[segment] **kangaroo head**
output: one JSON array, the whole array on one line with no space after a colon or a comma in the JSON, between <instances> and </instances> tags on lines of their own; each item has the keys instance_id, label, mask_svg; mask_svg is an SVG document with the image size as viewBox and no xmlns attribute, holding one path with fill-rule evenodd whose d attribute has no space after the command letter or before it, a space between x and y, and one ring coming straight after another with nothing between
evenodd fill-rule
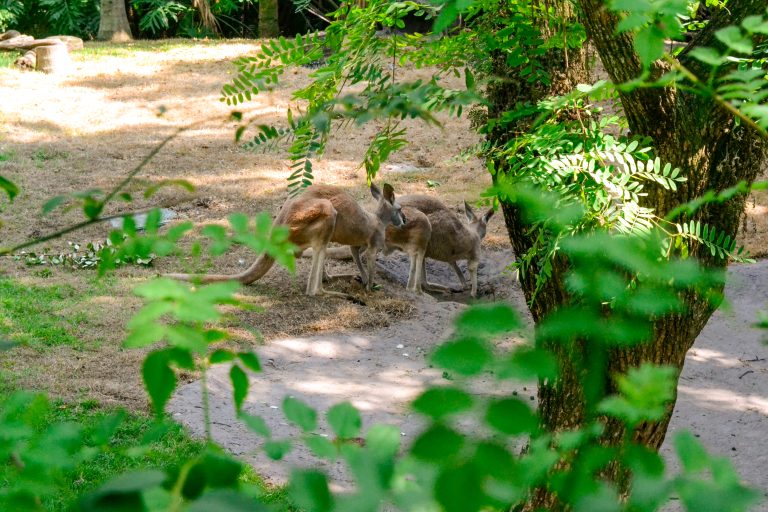
<instances>
[{"instance_id":1,"label":"kangaroo head","mask_svg":"<svg viewBox=\"0 0 768 512\"><path fill-rule=\"evenodd\" d=\"M470 223L471 229L476 232L480 240L482 240L486 234L487 223L494 213L494 209L490 208L485 214L478 218L469 204L465 201L464 203L465 213Z\"/></svg>"},{"instance_id":2,"label":"kangaroo head","mask_svg":"<svg viewBox=\"0 0 768 512\"><path fill-rule=\"evenodd\" d=\"M384 183L383 190L383 194L375 184L371 184L370 189L372 195L378 202L376 213L377 217L386 225L391 224L396 227L400 227L406 223L406 219L402 211L401 205L396 202L394 191L391 185Z\"/></svg>"}]
</instances>

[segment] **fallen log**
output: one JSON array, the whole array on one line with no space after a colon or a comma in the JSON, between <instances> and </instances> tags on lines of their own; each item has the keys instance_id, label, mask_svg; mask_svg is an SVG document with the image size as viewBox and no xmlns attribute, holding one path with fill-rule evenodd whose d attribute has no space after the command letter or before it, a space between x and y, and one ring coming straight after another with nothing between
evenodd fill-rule
<instances>
[{"instance_id":1,"label":"fallen log","mask_svg":"<svg viewBox=\"0 0 768 512\"><path fill-rule=\"evenodd\" d=\"M69 52L77 50L83 49L84 45L83 40L78 37L66 35L55 35L44 38L44 40L57 40L65 43Z\"/></svg>"},{"instance_id":2,"label":"fallen log","mask_svg":"<svg viewBox=\"0 0 768 512\"><path fill-rule=\"evenodd\" d=\"M23 70L34 70L36 67L36 63L37 59L35 50L29 50L21 56L14 61L14 66L15 66Z\"/></svg>"},{"instance_id":3,"label":"fallen log","mask_svg":"<svg viewBox=\"0 0 768 512\"><path fill-rule=\"evenodd\" d=\"M27 51L38 47L45 46L60 45L67 46L62 41L54 39L35 39L30 36L22 35L4 41L0 41L0 51Z\"/></svg>"},{"instance_id":4,"label":"fallen log","mask_svg":"<svg viewBox=\"0 0 768 512\"><path fill-rule=\"evenodd\" d=\"M21 33L15 30L10 30L0 34L0 41L2 41L10 39L21 36Z\"/></svg>"}]
</instances>

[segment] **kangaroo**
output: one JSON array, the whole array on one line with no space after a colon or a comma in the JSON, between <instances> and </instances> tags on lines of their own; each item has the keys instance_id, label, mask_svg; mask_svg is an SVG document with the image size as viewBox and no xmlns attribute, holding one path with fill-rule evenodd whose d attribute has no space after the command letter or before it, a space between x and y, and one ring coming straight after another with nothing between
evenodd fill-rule
<instances>
[{"instance_id":1,"label":"kangaroo","mask_svg":"<svg viewBox=\"0 0 768 512\"><path fill-rule=\"evenodd\" d=\"M408 220L407 224L401 227L387 226L386 231L386 246L385 253L389 254L397 248L408 254L410 263L408 283L406 289L413 292L422 291L422 279L424 268L424 261L432 230L428 216L414 207L403 206L402 209Z\"/></svg>"},{"instance_id":2,"label":"kangaroo","mask_svg":"<svg viewBox=\"0 0 768 512\"><path fill-rule=\"evenodd\" d=\"M376 185L371 184L370 190L373 197L378 200L376 213L372 214L363 209L350 195L341 188L327 185L311 185L299 196L286 201L275 219L275 225L286 225L289 229L289 241L297 246L297 254L307 248L312 247L312 262L306 292L310 296L320 294L346 297L346 294L323 290L322 283L327 246L332 242L350 246L367 290L372 288L373 269L378 252L385 247L385 230L388 224L400 226L407 222L396 199L391 185L385 184L383 194ZM263 254L246 270L238 274L229 275L217 274L198 275L186 274L166 274L167 277L183 280L197 280L204 282L236 280L244 284L249 284L261 278L274 265L274 259L267 254ZM367 259L368 272L364 274L360 256L362 248Z\"/></svg>"},{"instance_id":3,"label":"kangaroo","mask_svg":"<svg viewBox=\"0 0 768 512\"><path fill-rule=\"evenodd\" d=\"M477 297L477 269L479 264L480 244L486 233L487 223L494 213L492 208L478 218L470 206L464 201L465 213L470 223L466 225L442 202L430 196L414 194L400 197L399 202L403 208L415 208L426 215L431 227L431 235L425 251L425 257L449 263L457 274L464 290L468 284L456 262L463 259L467 259L471 285L470 296ZM423 258L420 276L422 289L433 291L447 292L452 291L447 287L428 282Z\"/></svg>"}]
</instances>

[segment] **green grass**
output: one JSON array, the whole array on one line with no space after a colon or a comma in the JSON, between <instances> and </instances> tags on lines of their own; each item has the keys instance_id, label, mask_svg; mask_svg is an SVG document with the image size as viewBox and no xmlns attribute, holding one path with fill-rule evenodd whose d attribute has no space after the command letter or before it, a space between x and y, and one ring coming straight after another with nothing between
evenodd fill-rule
<instances>
[{"instance_id":1,"label":"green grass","mask_svg":"<svg viewBox=\"0 0 768 512\"><path fill-rule=\"evenodd\" d=\"M14 61L18 58L18 54L15 52L0 52L0 68L7 68L11 67Z\"/></svg>"},{"instance_id":2,"label":"green grass","mask_svg":"<svg viewBox=\"0 0 768 512\"><path fill-rule=\"evenodd\" d=\"M164 469L181 465L185 460L195 457L204 449L204 443L191 438L178 424L169 424L167 429L152 442L140 450L132 449L144 436L151 438L157 435L156 423L148 417L136 414L126 414L122 423L110 440L107 450L94 458L77 466L71 473L65 476L58 493L47 505L46 510L66 510L83 494L94 489L114 476L137 469ZM61 403L54 404L53 412L49 417L50 423L72 421L83 426L87 436L92 436L98 425L116 411L102 411L92 402L84 402L74 406Z\"/></svg>"},{"instance_id":3,"label":"green grass","mask_svg":"<svg viewBox=\"0 0 768 512\"><path fill-rule=\"evenodd\" d=\"M87 321L87 315L81 312L63 316L61 311L82 301L84 295L68 285L36 286L25 285L11 279L0 278L0 337L4 337L16 343L37 347L67 345L82 349L84 343L74 335L75 327Z\"/></svg>"},{"instance_id":4,"label":"green grass","mask_svg":"<svg viewBox=\"0 0 768 512\"><path fill-rule=\"evenodd\" d=\"M139 40L123 43L101 42L88 42L83 49L72 52L72 55L79 59L85 60L97 57L125 57L133 55L140 52L165 52L183 48L189 48L197 46L215 46L236 43L242 41L235 39L218 39L196 40L175 38L177 39L149 40Z\"/></svg>"},{"instance_id":5,"label":"green grass","mask_svg":"<svg viewBox=\"0 0 768 512\"><path fill-rule=\"evenodd\" d=\"M0 401L0 428L14 438L15 425L1 425L9 420L4 408L10 404L16 416L9 421L18 421L20 415L32 432L26 445L32 449L36 446L51 446L41 456L50 458L50 466L62 460L65 448L67 441L59 433L51 437L51 432L61 431L62 425L78 424L80 428L78 438L83 440L84 450L76 453L87 454L81 461L68 469L43 476L36 472L32 480L17 480L19 474L9 458L0 462L0 509L3 501L3 488L17 481L25 481L27 485L40 485L40 477L47 485L41 496L42 509L49 511L70 510L83 497L114 477L132 471L158 469L173 473L187 461L195 458L207 448L204 442L190 437L180 425L167 421L160 424L146 416L114 409L100 409L95 401L86 401L76 404L69 404L61 401L50 404L41 396L24 395L22 409L18 409L19 397L11 397ZM275 505L277 510L292 510L287 503L285 488L268 488L250 467L246 466L240 478L241 483L255 493L262 496L262 500ZM110 437L103 435L104 427L115 418L121 418L119 425ZM48 444L34 444L40 439L47 439ZM22 455L22 460L31 460ZM0 438L7 437L0 432ZM41 457L39 450L35 456Z\"/></svg>"}]
</instances>

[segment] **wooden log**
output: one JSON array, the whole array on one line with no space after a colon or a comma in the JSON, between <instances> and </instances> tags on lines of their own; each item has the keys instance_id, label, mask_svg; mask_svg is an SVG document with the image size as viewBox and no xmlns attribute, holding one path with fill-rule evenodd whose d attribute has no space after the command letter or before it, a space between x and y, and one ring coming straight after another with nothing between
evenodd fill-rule
<instances>
[{"instance_id":1,"label":"wooden log","mask_svg":"<svg viewBox=\"0 0 768 512\"><path fill-rule=\"evenodd\" d=\"M69 52L82 49L84 46L83 40L78 37L66 35L55 35L44 38L44 40L57 40L65 43L67 47Z\"/></svg>"},{"instance_id":2,"label":"wooden log","mask_svg":"<svg viewBox=\"0 0 768 512\"><path fill-rule=\"evenodd\" d=\"M62 44L62 41L51 39L44 39L38 40L31 37L31 36L22 35L5 41L0 41L0 51L27 51L42 46L49 46Z\"/></svg>"},{"instance_id":3,"label":"wooden log","mask_svg":"<svg viewBox=\"0 0 768 512\"><path fill-rule=\"evenodd\" d=\"M15 30L10 30L0 34L0 41L2 41L10 39L21 36L21 33Z\"/></svg>"},{"instance_id":4,"label":"wooden log","mask_svg":"<svg viewBox=\"0 0 768 512\"><path fill-rule=\"evenodd\" d=\"M34 70L36 67L36 50L29 50L21 56L14 61L14 66L18 67L23 70Z\"/></svg>"},{"instance_id":5,"label":"wooden log","mask_svg":"<svg viewBox=\"0 0 768 512\"><path fill-rule=\"evenodd\" d=\"M36 53L36 70L48 73L59 73L64 72L69 68L70 60L66 44L58 42L56 44L39 46L35 49Z\"/></svg>"}]
</instances>

